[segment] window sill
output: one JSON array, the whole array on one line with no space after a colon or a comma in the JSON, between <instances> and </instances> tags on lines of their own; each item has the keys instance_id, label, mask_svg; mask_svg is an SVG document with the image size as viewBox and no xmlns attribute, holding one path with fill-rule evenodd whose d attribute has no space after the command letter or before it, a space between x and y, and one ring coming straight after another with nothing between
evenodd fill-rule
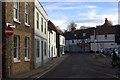
<instances>
[{"instance_id":1,"label":"window sill","mask_svg":"<svg viewBox=\"0 0 120 80\"><path fill-rule=\"evenodd\" d=\"M29 62L31 60L27 58L26 57L24 61L27 62Z\"/></svg>"},{"instance_id":2,"label":"window sill","mask_svg":"<svg viewBox=\"0 0 120 80\"><path fill-rule=\"evenodd\" d=\"M14 22L21 24L21 22L17 19L14 18Z\"/></svg>"},{"instance_id":3,"label":"window sill","mask_svg":"<svg viewBox=\"0 0 120 80\"><path fill-rule=\"evenodd\" d=\"M18 63L22 61L14 58L14 63Z\"/></svg>"},{"instance_id":4,"label":"window sill","mask_svg":"<svg viewBox=\"0 0 120 80\"><path fill-rule=\"evenodd\" d=\"M25 26L31 27L30 26L28 23L25 23Z\"/></svg>"}]
</instances>

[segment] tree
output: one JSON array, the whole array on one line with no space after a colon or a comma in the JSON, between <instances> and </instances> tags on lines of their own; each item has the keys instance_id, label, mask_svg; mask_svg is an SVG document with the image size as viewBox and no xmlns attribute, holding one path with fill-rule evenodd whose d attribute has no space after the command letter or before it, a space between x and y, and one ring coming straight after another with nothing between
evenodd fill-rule
<instances>
[{"instance_id":1,"label":"tree","mask_svg":"<svg viewBox=\"0 0 120 80\"><path fill-rule=\"evenodd\" d=\"M72 22L69 23L67 27L67 28L69 31L73 31L76 30L77 24L74 24L76 23L72 21Z\"/></svg>"}]
</instances>

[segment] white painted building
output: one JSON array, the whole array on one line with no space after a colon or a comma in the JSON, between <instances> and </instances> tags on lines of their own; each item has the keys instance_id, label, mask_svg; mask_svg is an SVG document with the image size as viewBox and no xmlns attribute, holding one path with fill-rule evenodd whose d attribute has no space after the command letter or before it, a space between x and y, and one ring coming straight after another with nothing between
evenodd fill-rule
<instances>
[{"instance_id":1,"label":"white painted building","mask_svg":"<svg viewBox=\"0 0 120 80\"><path fill-rule=\"evenodd\" d=\"M48 48L49 54L49 58L53 58L57 57L57 53L56 42L56 32L54 30L50 30L49 28L48 33Z\"/></svg>"},{"instance_id":2,"label":"white painted building","mask_svg":"<svg viewBox=\"0 0 120 80\"><path fill-rule=\"evenodd\" d=\"M114 47L115 48L119 45L119 41L120 33L119 34L120 26L119 25L115 25L113 26L107 19L106 17L105 19L105 23L103 25L99 26L96 26L98 27L94 30L94 34L90 36L91 45L90 43L91 47L91 50L94 51L99 51L101 49L109 48Z\"/></svg>"},{"instance_id":3,"label":"white painted building","mask_svg":"<svg viewBox=\"0 0 120 80\"><path fill-rule=\"evenodd\" d=\"M65 46L65 37L63 35L59 35L60 43L60 54L65 54L64 50Z\"/></svg>"},{"instance_id":4,"label":"white painted building","mask_svg":"<svg viewBox=\"0 0 120 80\"><path fill-rule=\"evenodd\" d=\"M95 35L91 35L90 37L91 43L91 50L94 51L99 51L101 49L109 48L113 47L117 47L117 43L115 43L115 34L108 34L104 35L96 35L96 40L94 36Z\"/></svg>"},{"instance_id":5,"label":"white painted building","mask_svg":"<svg viewBox=\"0 0 120 80\"><path fill-rule=\"evenodd\" d=\"M34 5L35 5L34 10L34 31L35 35L34 33L35 37L35 42L34 40L35 44L35 47L34 45L35 49L34 52L35 50L35 55L34 62L35 60L34 64L35 62L35 68L39 67L41 65L46 62L47 62L48 58L48 41L47 43L48 39L47 41L48 35L47 36L48 32L48 26L47 28L48 25L47 20L48 22L47 14L43 7L39 1L40 0L35 0Z\"/></svg>"}]
</instances>

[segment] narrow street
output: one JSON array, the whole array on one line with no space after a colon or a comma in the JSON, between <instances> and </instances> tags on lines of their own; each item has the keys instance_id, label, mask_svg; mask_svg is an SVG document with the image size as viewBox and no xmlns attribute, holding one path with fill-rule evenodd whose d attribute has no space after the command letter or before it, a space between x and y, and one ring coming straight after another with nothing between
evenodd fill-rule
<instances>
[{"instance_id":1,"label":"narrow street","mask_svg":"<svg viewBox=\"0 0 120 80\"><path fill-rule=\"evenodd\" d=\"M82 54L70 54L68 58L64 60L61 64L54 69L42 76L41 78L117 78L118 74L118 70L117 66L114 70L112 67L113 66L109 66L99 62L91 56L95 55L94 54L86 53Z\"/></svg>"}]
</instances>

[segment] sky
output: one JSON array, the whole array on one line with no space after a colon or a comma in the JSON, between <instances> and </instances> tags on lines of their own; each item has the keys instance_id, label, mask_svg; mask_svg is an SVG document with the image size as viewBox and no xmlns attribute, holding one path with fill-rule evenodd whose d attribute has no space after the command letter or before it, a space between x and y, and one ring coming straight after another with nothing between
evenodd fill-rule
<instances>
[{"instance_id":1,"label":"sky","mask_svg":"<svg viewBox=\"0 0 120 80\"><path fill-rule=\"evenodd\" d=\"M118 3L116 2L41 2L41 3L46 11L48 15L48 20L51 20L57 27L58 25L61 30L65 30L67 29L67 25L72 21L76 23L77 25L77 30L78 28L79 30L80 26L85 26L96 27L98 25L102 25L104 23L105 19L106 18L112 22L114 26L115 25L118 24Z\"/></svg>"}]
</instances>

